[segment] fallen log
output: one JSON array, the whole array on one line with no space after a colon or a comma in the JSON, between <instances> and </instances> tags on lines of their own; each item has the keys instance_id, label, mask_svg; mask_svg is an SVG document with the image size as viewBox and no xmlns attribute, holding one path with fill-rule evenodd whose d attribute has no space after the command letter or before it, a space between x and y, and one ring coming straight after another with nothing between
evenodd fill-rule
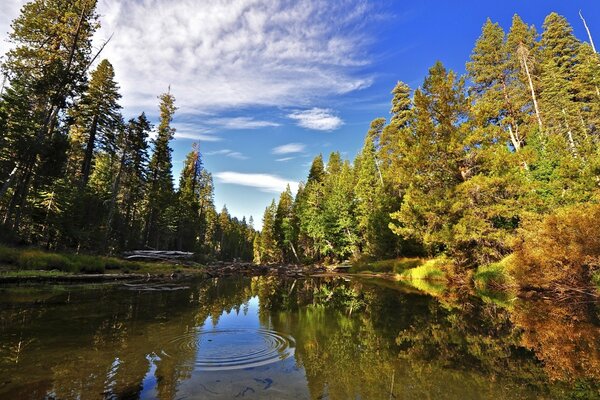
<instances>
[{"instance_id":1,"label":"fallen log","mask_svg":"<svg viewBox=\"0 0 600 400\"><path fill-rule=\"evenodd\" d=\"M136 261L175 261L188 260L193 259L194 253L190 252L174 251L143 250L142 250L136 250L132 251L126 252L123 255L125 260Z\"/></svg>"}]
</instances>

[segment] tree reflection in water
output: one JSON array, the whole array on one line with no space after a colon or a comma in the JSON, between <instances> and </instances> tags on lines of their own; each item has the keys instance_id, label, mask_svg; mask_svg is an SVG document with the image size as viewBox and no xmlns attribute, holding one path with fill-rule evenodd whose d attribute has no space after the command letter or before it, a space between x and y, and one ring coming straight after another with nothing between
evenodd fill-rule
<instances>
[{"instance_id":1,"label":"tree reflection in water","mask_svg":"<svg viewBox=\"0 0 600 400\"><path fill-rule=\"evenodd\" d=\"M230 398L237 394L246 398L377 399L430 399L600 398L598 382L600 375L598 308L588 303L518 302L507 308L472 297L469 293L439 291L435 298L399 284L332 278L282 280L272 277L209 280L190 283L180 290L134 290L121 286L35 288L19 287L2 289L0 300L0 399L151 398ZM237 371L199 371L195 363L203 351L200 327L205 330L232 326L260 328L292 336L295 340L294 356L266 366L248 368Z\"/></svg>"}]
</instances>

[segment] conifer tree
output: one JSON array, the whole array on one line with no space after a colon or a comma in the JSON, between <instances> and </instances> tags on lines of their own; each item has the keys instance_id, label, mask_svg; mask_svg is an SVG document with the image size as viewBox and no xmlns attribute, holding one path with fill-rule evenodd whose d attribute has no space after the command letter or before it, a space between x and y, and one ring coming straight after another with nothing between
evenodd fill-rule
<instances>
[{"instance_id":1,"label":"conifer tree","mask_svg":"<svg viewBox=\"0 0 600 400\"><path fill-rule=\"evenodd\" d=\"M173 199L174 192L173 188L172 165L171 157L172 149L168 146L174 135L175 131L171 124L176 109L174 96L168 92L160 96L160 122L157 128L157 137L154 141L154 150L148 168L148 184L146 212L147 216L145 241L146 245L158 248L166 246L168 239L164 234L168 232L169 228L168 214L167 210Z\"/></svg>"},{"instance_id":2,"label":"conifer tree","mask_svg":"<svg viewBox=\"0 0 600 400\"><path fill-rule=\"evenodd\" d=\"M122 118L119 111L121 107L118 103L120 97L119 88L114 79L115 75L113 67L108 60L103 60L92 73L88 89L73 113L78 127L85 132L83 153L81 169L81 185L86 186L92 169L93 157L98 145L108 152L114 152L116 145L117 133L122 123Z\"/></svg>"}]
</instances>

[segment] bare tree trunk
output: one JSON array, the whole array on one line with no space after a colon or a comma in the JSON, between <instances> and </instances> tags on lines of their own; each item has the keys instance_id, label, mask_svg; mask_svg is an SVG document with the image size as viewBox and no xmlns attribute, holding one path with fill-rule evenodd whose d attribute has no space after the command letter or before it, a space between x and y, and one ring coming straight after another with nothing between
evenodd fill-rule
<instances>
[{"instance_id":1,"label":"bare tree trunk","mask_svg":"<svg viewBox=\"0 0 600 400\"><path fill-rule=\"evenodd\" d=\"M532 98L537 119L540 130L543 128L542 120L541 118L539 109L532 78L530 72L527 60L528 52L526 48L521 45L518 50L520 57L521 64L524 69L527 76Z\"/></svg>"},{"instance_id":2,"label":"bare tree trunk","mask_svg":"<svg viewBox=\"0 0 600 400\"><path fill-rule=\"evenodd\" d=\"M382 188L384 185L384 183L380 167L377 158L374 159L375 163L378 173L380 181Z\"/></svg>"},{"instance_id":3,"label":"bare tree trunk","mask_svg":"<svg viewBox=\"0 0 600 400\"><path fill-rule=\"evenodd\" d=\"M17 163L0 189L0 199L2 199L12 184L17 175L20 165L20 163Z\"/></svg>"},{"instance_id":4,"label":"bare tree trunk","mask_svg":"<svg viewBox=\"0 0 600 400\"><path fill-rule=\"evenodd\" d=\"M567 119L567 115L563 107L562 111L567 129L569 145L572 152L575 157L577 157L577 152L575 144L573 137L572 131L569 124Z\"/></svg>"},{"instance_id":5,"label":"bare tree trunk","mask_svg":"<svg viewBox=\"0 0 600 400\"><path fill-rule=\"evenodd\" d=\"M518 140L514 133L510 124L509 123L508 128L509 132L511 141L514 147L516 152L517 152L521 149L521 145Z\"/></svg>"},{"instance_id":6,"label":"bare tree trunk","mask_svg":"<svg viewBox=\"0 0 600 400\"><path fill-rule=\"evenodd\" d=\"M587 24L585 19L582 14L581 9L579 12L579 15L582 21L587 32L589 38L590 44L594 53L597 53L593 40L590 30Z\"/></svg>"},{"instance_id":7,"label":"bare tree trunk","mask_svg":"<svg viewBox=\"0 0 600 400\"><path fill-rule=\"evenodd\" d=\"M294 246L292 242L290 240L290 246L295 257L298 262L299 264L300 262L300 260L298 256Z\"/></svg>"}]
</instances>

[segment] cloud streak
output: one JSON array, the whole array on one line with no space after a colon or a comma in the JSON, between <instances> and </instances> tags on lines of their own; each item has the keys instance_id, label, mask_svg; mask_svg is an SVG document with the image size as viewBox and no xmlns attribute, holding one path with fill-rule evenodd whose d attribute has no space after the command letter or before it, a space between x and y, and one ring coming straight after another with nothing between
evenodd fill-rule
<instances>
[{"instance_id":1,"label":"cloud streak","mask_svg":"<svg viewBox=\"0 0 600 400\"><path fill-rule=\"evenodd\" d=\"M344 123L342 119L333 114L333 111L329 109L315 108L307 110L294 112L288 115L288 117L296 121L298 125L307 129L325 131L331 131L340 128Z\"/></svg>"},{"instance_id":2,"label":"cloud streak","mask_svg":"<svg viewBox=\"0 0 600 400\"><path fill-rule=\"evenodd\" d=\"M231 118L212 118L207 120L206 123L210 125L217 126L221 128L236 130L256 129L260 128L271 127L277 127L281 125L275 122L269 121L257 120L251 117L233 117Z\"/></svg>"},{"instance_id":3,"label":"cloud streak","mask_svg":"<svg viewBox=\"0 0 600 400\"><path fill-rule=\"evenodd\" d=\"M287 180L276 175L266 174L240 173L241 172L224 171L226 172L219 172L213 175L222 183L237 185L255 188L263 192L276 193L283 192L289 184L293 192L297 191L298 186L298 182Z\"/></svg>"},{"instance_id":4,"label":"cloud streak","mask_svg":"<svg viewBox=\"0 0 600 400\"><path fill-rule=\"evenodd\" d=\"M232 158L241 160L245 160L249 158L245 156L242 153L228 149L223 149L221 150L213 151L205 153L207 156L220 155Z\"/></svg>"},{"instance_id":5,"label":"cloud streak","mask_svg":"<svg viewBox=\"0 0 600 400\"><path fill-rule=\"evenodd\" d=\"M272 154L279 155L291 154L296 153L300 153L304 151L306 147L307 146L301 143L289 143L284 145L283 145L273 148L272 153Z\"/></svg>"}]
</instances>

